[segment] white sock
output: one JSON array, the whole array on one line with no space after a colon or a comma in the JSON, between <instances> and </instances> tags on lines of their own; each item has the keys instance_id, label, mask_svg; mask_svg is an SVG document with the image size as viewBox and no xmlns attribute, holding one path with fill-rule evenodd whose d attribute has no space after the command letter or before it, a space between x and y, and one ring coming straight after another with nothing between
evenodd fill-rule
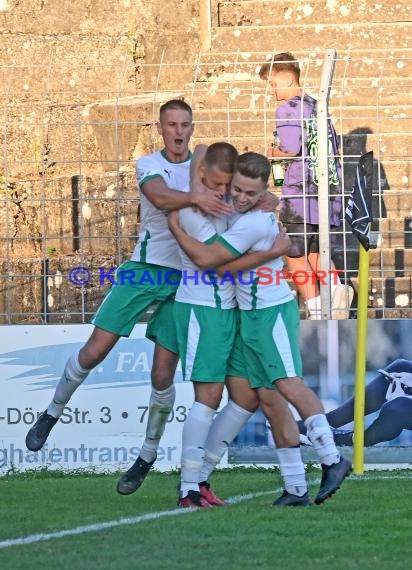
<instances>
[{"instance_id":1,"label":"white sock","mask_svg":"<svg viewBox=\"0 0 412 570\"><path fill-rule=\"evenodd\" d=\"M189 490L199 491L199 480L204 458L204 447L213 418L216 410L195 401L190 411L184 424L182 436L181 480L181 497L185 497Z\"/></svg>"},{"instance_id":2,"label":"white sock","mask_svg":"<svg viewBox=\"0 0 412 570\"><path fill-rule=\"evenodd\" d=\"M160 441L165 429L166 424L174 404L176 391L173 384L166 389L161 391L152 388L149 404L149 410L146 431L146 437L141 448L139 456L147 462L155 461Z\"/></svg>"},{"instance_id":3,"label":"white sock","mask_svg":"<svg viewBox=\"0 0 412 570\"><path fill-rule=\"evenodd\" d=\"M239 406L230 399L227 404L216 416L210 428L205 445L205 453L203 465L200 474L199 482L207 481L210 475L213 471L224 455L233 439L238 435L253 413Z\"/></svg>"},{"instance_id":4,"label":"white sock","mask_svg":"<svg viewBox=\"0 0 412 570\"><path fill-rule=\"evenodd\" d=\"M79 363L78 356L80 351L76 351L69 359L66 364L62 375L56 388L53 398L46 411L50 415L58 419L62 415L64 408L67 404L75 391L87 377L91 370L82 368Z\"/></svg>"},{"instance_id":5,"label":"white sock","mask_svg":"<svg viewBox=\"0 0 412 570\"><path fill-rule=\"evenodd\" d=\"M309 319L312 320L320 320L321 318L321 298L322 297L319 296L308 299L305 303L309 312Z\"/></svg>"},{"instance_id":6,"label":"white sock","mask_svg":"<svg viewBox=\"0 0 412 570\"><path fill-rule=\"evenodd\" d=\"M312 443L312 444L320 459L322 464L329 465L339 462L340 456L335 444L330 426L329 425L326 416L323 414L317 414L309 417L304 421L304 423L307 429L307 435Z\"/></svg>"},{"instance_id":7,"label":"white sock","mask_svg":"<svg viewBox=\"0 0 412 570\"><path fill-rule=\"evenodd\" d=\"M302 460L300 447L294 447L290 448L276 448L279 466L285 489L289 493L299 496L303 496L307 491L307 485L305 473L305 467Z\"/></svg>"}]
</instances>

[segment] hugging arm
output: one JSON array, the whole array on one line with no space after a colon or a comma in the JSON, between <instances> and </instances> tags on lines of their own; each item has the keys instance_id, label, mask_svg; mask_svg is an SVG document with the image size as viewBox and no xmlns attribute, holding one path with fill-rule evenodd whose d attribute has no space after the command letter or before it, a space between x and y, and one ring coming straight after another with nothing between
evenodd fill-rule
<instances>
[{"instance_id":1,"label":"hugging arm","mask_svg":"<svg viewBox=\"0 0 412 570\"><path fill-rule=\"evenodd\" d=\"M290 238L286 233L282 231L276 237L270 249L261 251L257 251L245 254L219 266L217 270L218 275L223 275L227 272L229 272L233 275L240 271L244 271L257 268L272 260L287 254L291 244Z\"/></svg>"},{"instance_id":2,"label":"hugging arm","mask_svg":"<svg viewBox=\"0 0 412 570\"><path fill-rule=\"evenodd\" d=\"M219 194L206 189L202 186L199 178L195 170L192 175L194 188L187 192L183 192L169 188L161 176L157 176L142 183L140 187L144 194L156 208L170 211L192 206L197 207L204 213L219 216L226 215L232 210L221 198Z\"/></svg>"},{"instance_id":3,"label":"hugging arm","mask_svg":"<svg viewBox=\"0 0 412 570\"><path fill-rule=\"evenodd\" d=\"M220 243L216 241L209 244L203 243L188 235L180 226L177 213L170 213L168 219L170 229L180 246L185 252L200 269L212 269L224 263L231 261L236 258L236 253L228 250Z\"/></svg>"}]
</instances>

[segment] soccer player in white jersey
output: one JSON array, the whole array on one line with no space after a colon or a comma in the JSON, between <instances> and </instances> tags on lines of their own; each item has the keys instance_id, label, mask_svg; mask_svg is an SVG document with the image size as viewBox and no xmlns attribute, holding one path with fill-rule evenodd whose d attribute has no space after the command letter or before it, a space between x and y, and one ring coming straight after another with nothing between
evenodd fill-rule
<instances>
[{"instance_id":1,"label":"soccer player in white jersey","mask_svg":"<svg viewBox=\"0 0 412 570\"><path fill-rule=\"evenodd\" d=\"M321 504L337 490L351 469L351 463L341 456L337 449L321 403L315 393L304 384L302 377L302 365L299 347L299 311L289 287L285 281L277 278L278 272L282 270L283 263L279 258L267 264L271 272L258 274L251 280L238 279L236 283L236 296L240 311L240 340L250 386L256 390L264 412L266 404L266 392L274 388L297 409L305 423L309 437L322 465L322 481L314 503ZM279 231L278 224L273 214L256 211L251 211L267 188L270 166L267 158L260 154L248 152L240 156L237 162L231 184L231 194L236 214L229 229L211 243L200 243L184 232L172 215L169 224L181 247L200 269L217 267L238 257L247 251L264 249L272 243ZM286 490L280 499L285 504L290 504L296 499ZM276 422L272 425L273 418L268 417L273 430Z\"/></svg>"},{"instance_id":2,"label":"soccer player in white jersey","mask_svg":"<svg viewBox=\"0 0 412 570\"><path fill-rule=\"evenodd\" d=\"M156 458L158 446L175 399L173 378L178 360L174 327L170 327L171 303L177 288L178 275L174 284L163 276L172 269L179 273L181 263L177 245L168 228L167 211L195 205L207 214L224 215L230 210L217 194L200 189L188 191L191 155L188 145L194 129L191 106L181 100L170 100L161 106L157 128L164 141L164 149L137 160L136 167L141 199L141 222L139 239L131 259L120 266L116 273L116 284L110 289L92 320L95 329L83 347L69 358L50 404L26 435L26 446L33 451L40 450L73 394L90 373L108 354L120 338L129 336L135 324L151 304L156 302L160 304L153 318L159 322L165 319L164 338L157 337L151 374L152 386L146 435L139 457L134 464L118 483L117 489L120 494L130 494L140 486ZM155 272L154 285L140 278L151 271ZM150 323L147 331L150 337Z\"/></svg>"},{"instance_id":3,"label":"soccer player in white jersey","mask_svg":"<svg viewBox=\"0 0 412 570\"><path fill-rule=\"evenodd\" d=\"M191 259L182 252L182 278L177 292L174 312L179 347L185 379L194 382L195 401L183 426L182 447L182 476L179 503L182 507L219 505L224 504L206 484L199 490L199 472L203 462L203 453L202 449L221 399L227 370L227 363L233 346L237 325L235 293L233 283L229 282L219 284L214 281L216 276L206 272L201 272ZM219 191L224 195L229 188L234 164L238 153L232 145L222 142L209 145L199 167L199 177L204 186L213 191ZM187 232L201 241L207 241L227 229L226 219L204 215L190 208L179 210L180 222ZM242 264L251 267L260 260L247 259L243 258ZM264 261L272 257L272 253L266 250Z\"/></svg>"},{"instance_id":4,"label":"soccer player in white jersey","mask_svg":"<svg viewBox=\"0 0 412 570\"><path fill-rule=\"evenodd\" d=\"M222 396L228 361L234 341L236 331L235 296L234 286L230 283L216 284L207 271L201 272L188 256L182 252L182 278L177 291L174 306L174 312L180 356L185 380L192 380L194 387L195 399L183 427L180 495L178 504L183 507L209 507L210 503L200 494L198 474L203 462L203 447L211 424ZM229 188L237 152L232 145L222 142L209 146L199 168L201 182L210 190L220 190L224 196ZM200 241L205 242L227 229L226 218L219 218L212 216L204 216L191 208L186 208L179 211L180 222L185 231ZM210 496L211 490L206 490L209 494L209 499L217 505L219 498Z\"/></svg>"}]
</instances>

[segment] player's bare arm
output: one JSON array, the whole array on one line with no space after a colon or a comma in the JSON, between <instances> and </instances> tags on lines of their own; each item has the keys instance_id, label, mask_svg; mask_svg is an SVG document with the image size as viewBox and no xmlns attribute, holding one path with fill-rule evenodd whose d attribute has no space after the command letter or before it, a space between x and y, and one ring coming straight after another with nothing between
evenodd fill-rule
<instances>
[{"instance_id":1,"label":"player's bare arm","mask_svg":"<svg viewBox=\"0 0 412 570\"><path fill-rule=\"evenodd\" d=\"M269 191L266 191L255 206L251 209L254 211L259 210L265 212L272 212L276 209L279 204L279 198L275 195Z\"/></svg>"},{"instance_id":2,"label":"player's bare arm","mask_svg":"<svg viewBox=\"0 0 412 570\"><path fill-rule=\"evenodd\" d=\"M222 201L221 196L203 188L191 190L190 192L182 192L168 188L163 178L160 176L147 181L141 186L141 190L154 206L160 209L169 210L176 210L187 207L196 206L205 213L217 216L225 215L232 211L230 207Z\"/></svg>"},{"instance_id":3,"label":"player's bare arm","mask_svg":"<svg viewBox=\"0 0 412 570\"><path fill-rule=\"evenodd\" d=\"M268 158L287 158L296 157L298 153L294 153L282 151L279 147L269 147L267 153Z\"/></svg>"},{"instance_id":4,"label":"player's bare arm","mask_svg":"<svg viewBox=\"0 0 412 570\"><path fill-rule=\"evenodd\" d=\"M212 269L217 267L236 258L236 255L217 242L207 244L200 242L187 234L180 226L177 212L170 212L168 218L169 227L171 231L181 247L185 252L200 269Z\"/></svg>"},{"instance_id":5,"label":"player's bare arm","mask_svg":"<svg viewBox=\"0 0 412 570\"><path fill-rule=\"evenodd\" d=\"M222 265L217 268L218 275L224 275L227 271L234 275L239 272L253 269L263 265L274 259L287 255L290 249L291 241L289 236L282 230L276 237L270 249L266 250L253 252L244 254L230 262Z\"/></svg>"}]
</instances>

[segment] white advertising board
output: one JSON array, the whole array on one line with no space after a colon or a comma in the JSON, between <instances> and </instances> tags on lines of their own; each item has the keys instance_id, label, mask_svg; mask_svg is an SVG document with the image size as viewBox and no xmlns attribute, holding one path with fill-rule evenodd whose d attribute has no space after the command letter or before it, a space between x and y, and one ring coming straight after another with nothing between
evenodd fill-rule
<instances>
[{"instance_id":1,"label":"white advertising board","mask_svg":"<svg viewBox=\"0 0 412 570\"><path fill-rule=\"evenodd\" d=\"M145 338L146 324L137 324L129 338L122 338L103 362L93 370L73 396L42 450L32 453L25 447L25 437L28 430L51 400L57 382L70 355L84 344L93 329L91 325L0 326L0 475L12 469L21 470L44 467L66 469L93 469L105 471L123 469L135 461L144 440L150 390L150 374L154 344ZM183 382L180 366L175 377L177 395L175 405L160 445L156 470L167 471L180 466L182 426L193 400L193 388L191 382Z\"/></svg>"}]
</instances>

